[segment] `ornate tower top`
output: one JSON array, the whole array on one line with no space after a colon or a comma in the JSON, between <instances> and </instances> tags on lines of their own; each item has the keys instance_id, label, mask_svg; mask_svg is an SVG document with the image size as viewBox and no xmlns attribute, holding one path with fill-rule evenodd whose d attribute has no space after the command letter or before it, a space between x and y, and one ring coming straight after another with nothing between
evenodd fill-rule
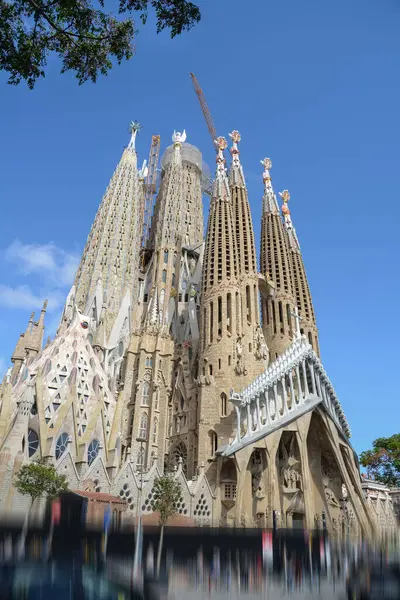
<instances>
[{"instance_id":1,"label":"ornate tower top","mask_svg":"<svg viewBox=\"0 0 400 600\"><path fill-rule=\"evenodd\" d=\"M259 162L265 167L262 176L264 184L263 205L263 213L270 213L279 214L279 209L275 193L272 186L271 177L269 172L272 167L272 162L270 158L265 158Z\"/></svg>"},{"instance_id":2,"label":"ornate tower top","mask_svg":"<svg viewBox=\"0 0 400 600\"><path fill-rule=\"evenodd\" d=\"M296 232L291 219L290 210L288 206L288 203L290 199L290 194L288 190L284 190L283 192L279 192L279 196L280 196L283 202L282 208L282 212L284 219L284 224L287 234L290 247L293 250L300 250L300 247Z\"/></svg>"},{"instance_id":3,"label":"ornate tower top","mask_svg":"<svg viewBox=\"0 0 400 600\"><path fill-rule=\"evenodd\" d=\"M223 153L228 145L227 141L224 137L220 136L215 140L217 151L216 163L217 163L216 175L213 187L213 192L212 196L214 200L219 197L225 200L230 199L230 193L228 180L225 165L226 161Z\"/></svg>"},{"instance_id":4,"label":"ornate tower top","mask_svg":"<svg viewBox=\"0 0 400 600\"><path fill-rule=\"evenodd\" d=\"M245 187L245 183L243 171L242 166L240 162L240 152L237 144L241 141L241 137L240 133L236 130L235 130L229 134L229 135L232 140L233 144L230 151L232 158L232 163L231 168L229 174L229 182L231 186L236 186Z\"/></svg>"},{"instance_id":5,"label":"ornate tower top","mask_svg":"<svg viewBox=\"0 0 400 600\"><path fill-rule=\"evenodd\" d=\"M176 132L174 129L174 132L172 136L172 140L175 146L176 145L180 145L185 142L187 137L186 132L184 129L182 133L180 132Z\"/></svg>"},{"instance_id":6,"label":"ornate tower top","mask_svg":"<svg viewBox=\"0 0 400 600\"><path fill-rule=\"evenodd\" d=\"M127 148L131 150L135 151L135 147L136 137L137 135L140 131L142 127L140 123L137 121L132 121L129 126L129 130L131 134L131 138Z\"/></svg>"}]
</instances>

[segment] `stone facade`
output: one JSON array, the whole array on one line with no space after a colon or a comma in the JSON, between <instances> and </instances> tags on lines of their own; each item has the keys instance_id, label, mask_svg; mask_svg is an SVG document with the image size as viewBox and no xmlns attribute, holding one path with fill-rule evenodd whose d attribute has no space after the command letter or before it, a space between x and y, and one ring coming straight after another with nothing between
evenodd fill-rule
<instances>
[{"instance_id":1,"label":"stone facade","mask_svg":"<svg viewBox=\"0 0 400 600\"><path fill-rule=\"evenodd\" d=\"M45 306L37 323L31 316L26 332L20 336L11 359L13 363L0 388L0 515L25 512L26 500L15 492L11 481L23 462L43 458L67 476L70 489L119 496L126 507L124 519L133 520L140 513L149 514L154 480L162 471L172 471L183 487L177 513L201 526L282 527L323 527L338 535L369 535L380 525L364 497L356 457L349 441L350 430L332 385L320 361L315 316L300 248L287 206L288 194L283 192L283 221L270 178L271 160L262 160L264 189L260 265L258 274L251 212L239 150L240 133L232 131L231 164L227 171L224 155L227 140L218 137L217 164L205 241L203 237L203 165L200 151L186 142L186 133L176 132L162 159L161 180L147 243L141 248L145 169L138 170L134 133L111 180L96 217L55 337L42 348Z\"/></svg>"}]
</instances>

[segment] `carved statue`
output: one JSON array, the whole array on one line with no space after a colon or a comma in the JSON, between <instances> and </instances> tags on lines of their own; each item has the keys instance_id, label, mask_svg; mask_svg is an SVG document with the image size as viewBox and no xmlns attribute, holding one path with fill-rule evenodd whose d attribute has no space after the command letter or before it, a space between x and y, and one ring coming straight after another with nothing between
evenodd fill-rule
<instances>
[{"instance_id":1,"label":"carved statue","mask_svg":"<svg viewBox=\"0 0 400 600\"><path fill-rule=\"evenodd\" d=\"M261 359L266 360L268 357L268 350L262 330L260 326L257 326L256 332L255 335L255 355L257 359Z\"/></svg>"},{"instance_id":2,"label":"carved statue","mask_svg":"<svg viewBox=\"0 0 400 600\"><path fill-rule=\"evenodd\" d=\"M326 500L328 504L335 507L340 508L340 505L333 491L330 486L331 481L329 477L322 471L322 480L324 487Z\"/></svg>"},{"instance_id":3,"label":"carved statue","mask_svg":"<svg viewBox=\"0 0 400 600\"><path fill-rule=\"evenodd\" d=\"M196 261L194 257L191 257L188 262L190 274L193 275L194 272L196 267Z\"/></svg>"},{"instance_id":4,"label":"carved statue","mask_svg":"<svg viewBox=\"0 0 400 600\"><path fill-rule=\"evenodd\" d=\"M252 458L251 471L252 489L252 493L253 497L260 500L264 498L266 494L264 485L262 481L263 469L262 453L257 449L253 451Z\"/></svg>"},{"instance_id":5,"label":"carved statue","mask_svg":"<svg viewBox=\"0 0 400 600\"><path fill-rule=\"evenodd\" d=\"M185 130L182 132L183 133L174 131L173 135L172 136L172 140L174 144L181 144L185 142L186 140L186 132Z\"/></svg>"}]
</instances>

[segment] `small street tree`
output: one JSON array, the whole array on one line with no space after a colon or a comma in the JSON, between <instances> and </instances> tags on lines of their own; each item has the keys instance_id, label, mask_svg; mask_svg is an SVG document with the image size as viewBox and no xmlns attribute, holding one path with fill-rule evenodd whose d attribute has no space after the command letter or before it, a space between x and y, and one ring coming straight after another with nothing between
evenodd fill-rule
<instances>
[{"instance_id":1,"label":"small street tree","mask_svg":"<svg viewBox=\"0 0 400 600\"><path fill-rule=\"evenodd\" d=\"M173 474L166 474L155 479L153 489L152 510L159 513L160 534L157 558L157 576L159 576L161 563L162 549L163 545L164 529L168 519L176 514L177 510L177 506L182 494L181 484L174 478Z\"/></svg>"},{"instance_id":2,"label":"small street tree","mask_svg":"<svg viewBox=\"0 0 400 600\"><path fill-rule=\"evenodd\" d=\"M31 501L25 519L21 536L21 542L20 553L23 553L28 526L30 513L34 503L37 499L45 497L52 499L57 497L68 488L65 476L57 474L54 465L48 465L41 461L23 464L15 477L14 484L15 488L23 495L28 496Z\"/></svg>"},{"instance_id":3,"label":"small street tree","mask_svg":"<svg viewBox=\"0 0 400 600\"><path fill-rule=\"evenodd\" d=\"M385 484L391 487L400 487L400 434L395 434L387 438L379 438L374 440L372 450L367 450L361 453L360 458L360 462L367 470L367 476L373 478L377 481Z\"/></svg>"}]
</instances>

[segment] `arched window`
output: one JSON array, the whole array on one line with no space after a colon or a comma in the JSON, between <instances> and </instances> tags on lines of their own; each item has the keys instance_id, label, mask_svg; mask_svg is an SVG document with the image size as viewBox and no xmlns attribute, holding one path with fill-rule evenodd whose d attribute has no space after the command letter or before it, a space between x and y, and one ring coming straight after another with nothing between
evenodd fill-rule
<instances>
[{"instance_id":1,"label":"arched window","mask_svg":"<svg viewBox=\"0 0 400 600\"><path fill-rule=\"evenodd\" d=\"M162 272L162 282L165 283L166 283L167 275L167 271L165 268Z\"/></svg>"},{"instance_id":2,"label":"arched window","mask_svg":"<svg viewBox=\"0 0 400 600\"><path fill-rule=\"evenodd\" d=\"M144 448L139 448L136 461L136 470L140 472L141 471L144 469Z\"/></svg>"},{"instance_id":3,"label":"arched window","mask_svg":"<svg viewBox=\"0 0 400 600\"><path fill-rule=\"evenodd\" d=\"M140 423L139 434L139 438L145 440L147 439L148 419L147 413L143 413L141 417Z\"/></svg>"},{"instance_id":4,"label":"arched window","mask_svg":"<svg viewBox=\"0 0 400 600\"><path fill-rule=\"evenodd\" d=\"M56 460L58 460L64 453L66 451L69 437L68 433L64 432L58 438L56 442L55 455Z\"/></svg>"},{"instance_id":5,"label":"arched window","mask_svg":"<svg viewBox=\"0 0 400 600\"><path fill-rule=\"evenodd\" d=\"M38 449L39 445L39 439L38 435L34 430L30 429L28 431L28 454L30 458L35 454Z\"/></svg>"},{"instance_id":6,"label":"arched window","mask_svg":"<svg viewBox=\"0 0 400 600\"><path fill-rule=\"evenodd\" d=\"M168 262L168 250L164 250L164 263L167 264Z\"/></svg>"},{"instance_id":7,"label":"arched window","mask_svg":"<svg viewBox=\"0 0 400 600\"><path fill-rule=\"evenodd\" d=\"M95 439L90 442L88 449L88 465L91 465L94 460L98 456L100 448L100 444L98 440L96 439Z\"/></svg>"},{"instance_id":8,"label":"arched window","mask_svg":"<svg viewBox=\"0 0 400 600\"><path fill-rule=\"evenodd\" d=\"M142 390L142 404L148 406L149 404L149 395L150 385L148 382L144 382Z\"/></svg>"},{"instance_id":9,"label":"arched window","mask_svg":"<svg viewBox=\"0 0 400 600\"><path fill-rule=\"evenodd\" d=\"M163 306L164 305L165 297L165 289L162 289L160 293L160 306Z\"/></svg>"},{"instance_id":10,"label":"arched window","mask_svg":"<svg viewBox=\"0 0 400 600\"><path fill-rule=\"evenodd\" d=\"M152 367L152 358L151 356L147 356L145 362L145 366L148 367Z\"/></svg>"},{"instance_id":11,"label":"arched window","mask_svg":"<svg viewBox=\"0 0 400 600\"><path fill-rule=\"evenodd\" d=\"M155 444L157 443L158 425L158 421L157 417L154 418L153 427L153 438L152 443Z\"/></svg>"},{"instance_id":12,"label":"arched window","mask_svg":"<svg viewBox=\"0 0 400 600\"><path fill-rule=\"evenodd\" d=\"M209 433L210 447L210 456L213 457L214 457L218 447L218 440L217 435L214 430L213 432L212 429Z\"/></svg>"},{"instance_id":13,"label":"arched window","mask_svg":"<svg viewBox=\"0 0 400 600\"><path fill-rule=\"evenodd\" d=\"M223 417L227 416L227 397L225 393L223 392L220 397L221 399L221 416Z\"/></svg>"}]
</instances>

